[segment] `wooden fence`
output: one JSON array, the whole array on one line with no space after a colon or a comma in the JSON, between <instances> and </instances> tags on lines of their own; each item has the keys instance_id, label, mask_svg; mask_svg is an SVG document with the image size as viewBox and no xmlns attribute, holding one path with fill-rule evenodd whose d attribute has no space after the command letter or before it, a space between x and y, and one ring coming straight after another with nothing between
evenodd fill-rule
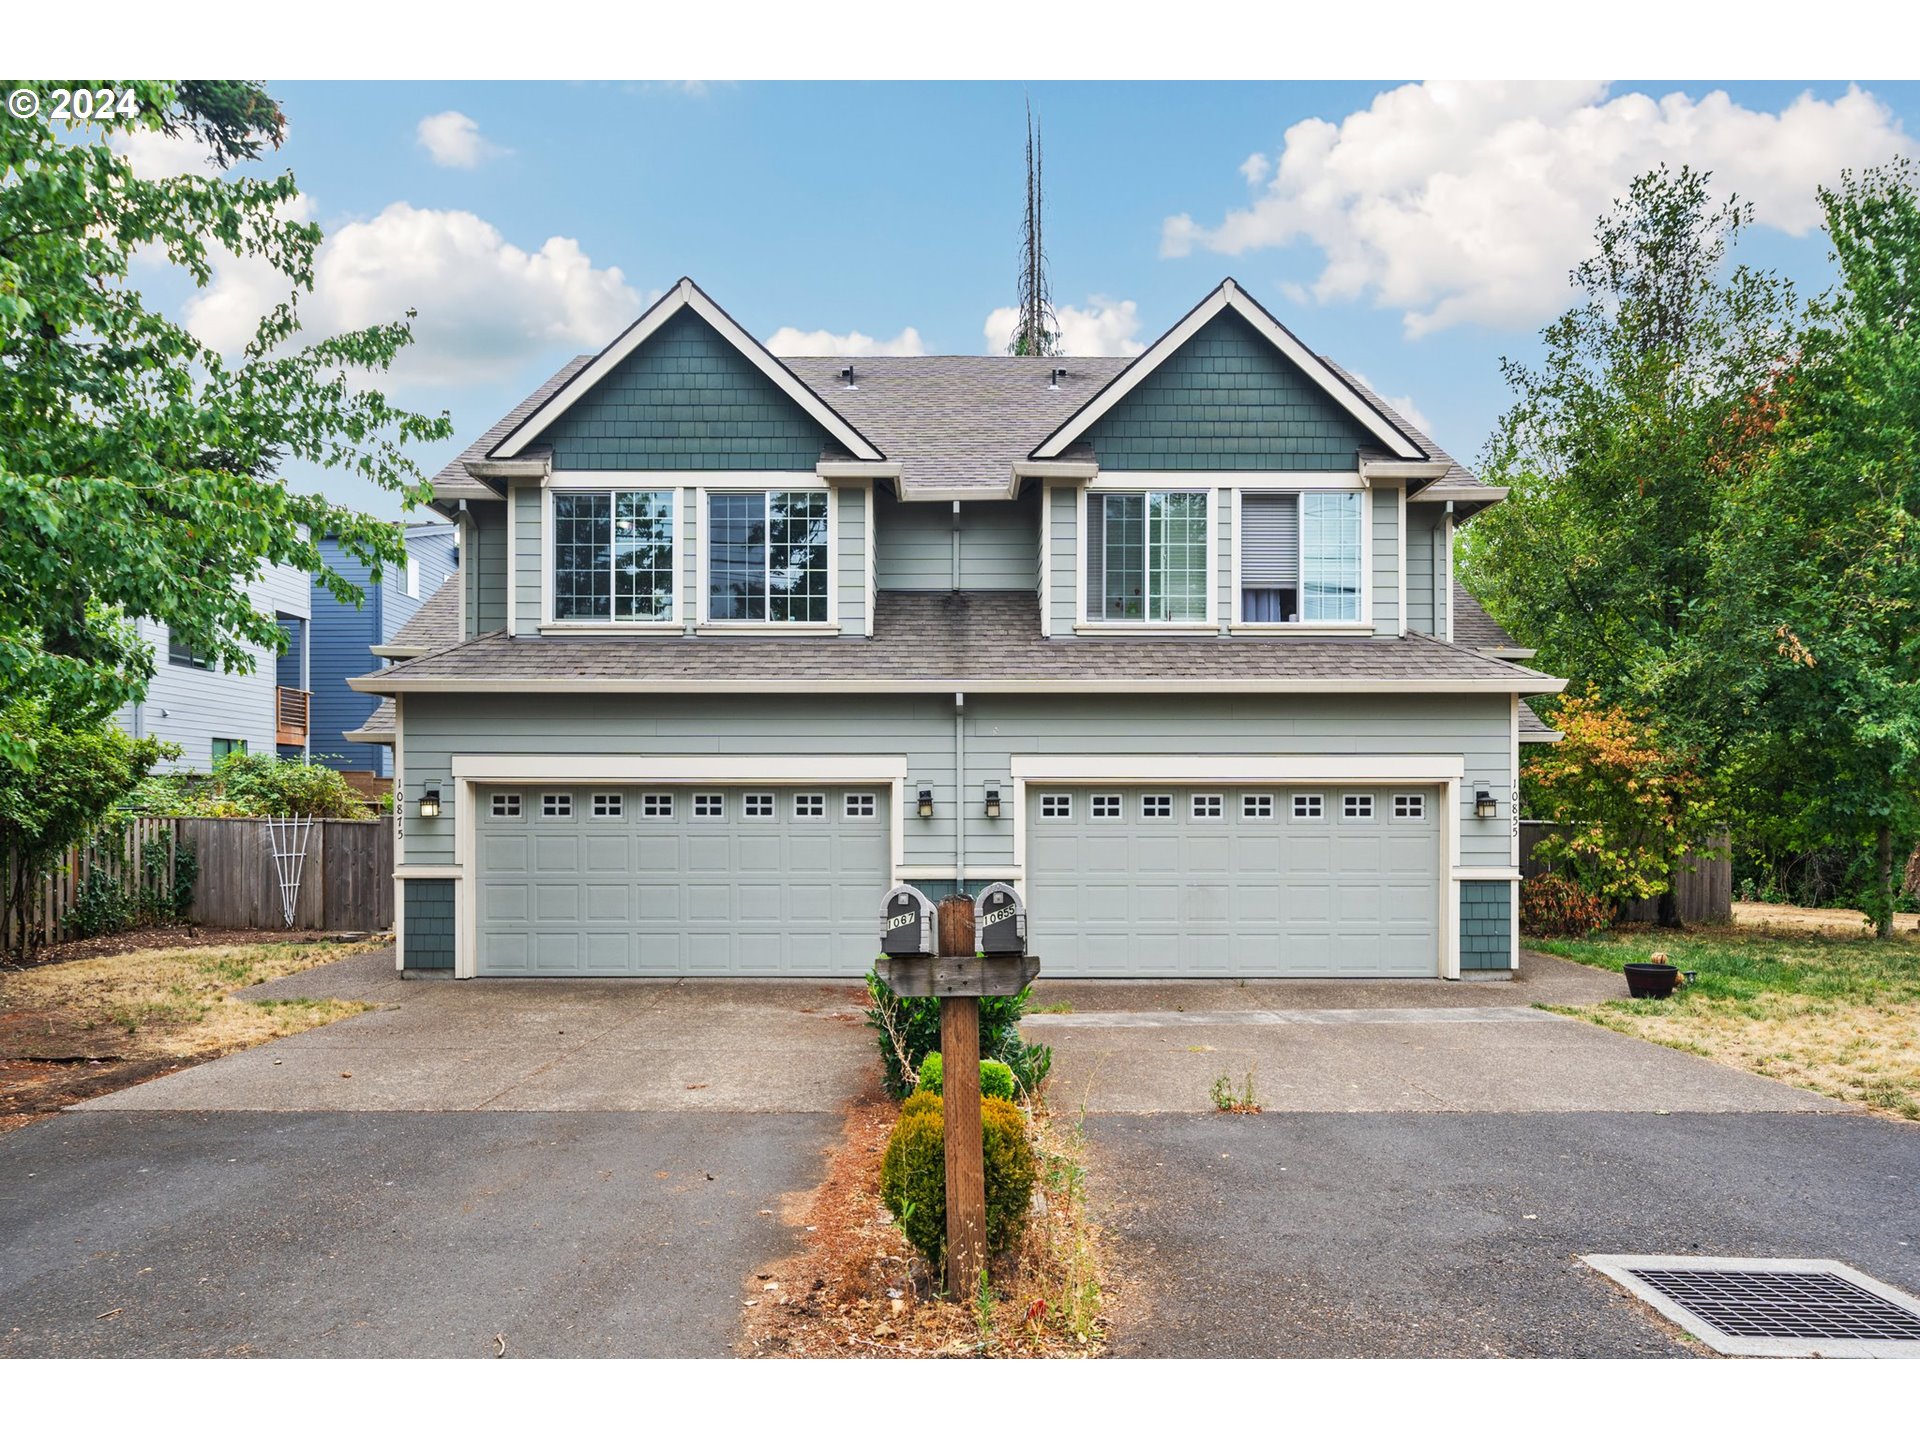
<instances>
[{"instance_id":1,"label":"wooden fence","mask_svg":"<svg viewBox=\"0 0 1920 1440\"><path fill-rule=\"evenodd\" d=\"M30 934L39 945L73 938L72 914L76 898L90 874L104 870L126 889L139 890L146 856L158 846L167 857L160 875L171 886L173 858L182 844L192 848L199 869L186 919L209 927L285 929L277 871L267 821L259 819L143 818L128 823L124 840L116 840L117 825L70 851L56 871L35 888L20 914L9 908L0 922L0 951L16 951ZM312 824L299 889L294 928L345 931L383 931L393 926L393 831L390 819L316 821ZM15 862L9 857L4 871L10 898Z\"/></svg>"},{"instance_id":2,"label":"wooden fence","mask_svg":"<svg viewBox=\"0 0 1920 1440\"><path fill-rule=\"evenodd\" d=\"M1689 854L1672 879L1678 917L1684 923L1726 924L1731 922L1732 886L1731 848L1725 836L1706 849ZM1521 873L1526 879L1548 871L1547 865L1534 857L1535 846L1557 827L1548 821L1521 821ZM1659 899L1631 902L1622 909L1621 919L1631 923L1653 923L1658 919Z\"/></svg>"}]
</instances>

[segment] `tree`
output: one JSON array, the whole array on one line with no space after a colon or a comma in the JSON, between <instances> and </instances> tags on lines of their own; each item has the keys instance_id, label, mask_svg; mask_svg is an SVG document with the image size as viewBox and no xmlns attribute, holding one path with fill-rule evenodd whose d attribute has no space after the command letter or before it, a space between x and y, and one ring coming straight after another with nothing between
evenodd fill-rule
<instances>
[{"instance_id":1,"label":"tree","mask_svg":"<svg viewBox=\"0 0 1920 1440\"><path fill-rule=\"evenodd\" d=\"M73 725L98 719L144 694L154 659L127 622L142 615L164 622L174 638L236 670L251 667L250 646L277 648L284 643L274 617L251 608L245 586L271 561L314 572L336 597L357 604L362 592L324 562L312 537L333 534L348 555L380 572L405 558L397 528L315 496L295 494L276 475L286 457L349 470L419 504L429 493L405 446L450 436L450 421L400 410L369 384L411 339L405 320L299 344L298 296L311 290L320 228L290 217L297 191L291 173L265 180L218 173L143 180L113 143L141 130L196 135L221 170L280 144L286 121L260 86L237 82L133 82L133 116L112 112L70 131L43 117L0 119L0 534L0 700L41 702ZM206 287L220 250L266 262L287 282L287 298L262 317L242 355L231 360L148 306L132 275L136 260L164 259ZM32 734L0 729L0 758L31 765Z\"/></svg>"},{"instance_id":2,"label":"tree","mask_svg":"<svg viewBox=\"0 0 1920 1440\"><path fill-rule=\"evenodd\" d=\"M34 755L31 770L6 753L0 753L0 857L12 858L12 882L5 895L0 938L15 933L14 916L24 916L33 890L67 849L87 837L161 759L177 756L179 747L147 737L135 739L113 726L69 726L52 720L45 702L25 700L0 710L0 723L23 742L14 752ZM20 924L24 949L33 946L32 926Z\"/></svg>"},{"instance_id":3,"label":"tree","mask_svg":"<svg viewBox=\"0 0 1920 1440\"><path fill-rule=\"evenodd\" d=\"M1866 903L1883 937L1890 935L1896 880L1895 839L1920 833L1920 201L1913 168L1905 161L1855 175L1819 192L1840 284L1813 304L1789 373L1775 388L1768 463L1738 478L1712 549L1717 560L1707 586L1720 597L1716 629L1701 638L1702 673L1713 678L1731 714L1723 726L1744 736L1735 767L1761 797L1791 772L1794 802L1775 824L1807 845L1836 840L1873 846L1875 886Z\"/></svg>"},{"instance_id":4,"label":"tree","mask_svg":"<svg viewBox=\"0 0 1920 1440\"><path fill-rule=\"evenodd\" d=\"M1670 745L1649 720L1587 694L1563 698L1553 715L1564 739L1529 756L1523 771L1524 795L1531 814L1556 825L1556 831L1536 846L1535 855L1552 866L1563 867L1586 892L1617 903L1671 894L1671 879L1687 852L1709 835L1713 822L1710 795L1691 759Z\"/></svg>"},{"instance_id":5,"label":"tree","mask_svg":"<svg viewBox=\"0 0 1920 1440\"><path fill-rule=\"evenodd\" d=\"M1510 488L1510 498L1462 532L1462 567L1495 618L1540 652L1542 666L1581 681L1603 698L1648 703L1672 724L1688 715L1683 639L1697 630L1711 538L1720 526L1727 483L1754 465L1766 438L1740 422L1777 367L1791 327L1793 293L1780 278L1725 262L1752 210L1735 200L1713 204L1704 172L1662 169L1640 176L1596 229L1597 253L1571 272L1580 302L1544 330L1545 359L1537 370L1506 359L1501 369L1516 398L1490 441L1482 468L1486 480Z\"/></svg>"},{"instance_id":6,"label":"tree","mask_svg":"<svg viewBox=\"0 0 1920 1440\"><path fill-rule=\"evenodd\" d=\"M1041 145L1029 103L1026 157L1026 200L1023 215L1023 235L1016 326L1008 345L1008 354L1016 356L1058 356L1061 340L1057 318L1052 305L1043 238L1043 194Z\"/></svg>"}]
</instances>

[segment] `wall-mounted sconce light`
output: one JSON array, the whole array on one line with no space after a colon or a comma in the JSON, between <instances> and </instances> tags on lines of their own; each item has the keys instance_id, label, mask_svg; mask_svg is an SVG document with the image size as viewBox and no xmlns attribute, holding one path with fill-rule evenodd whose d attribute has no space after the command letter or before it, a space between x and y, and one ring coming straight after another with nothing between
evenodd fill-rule
<instances>
[{"instance_id":1,"label":"wall-mounted sconce light","mask_svg":"<svg viewBox=\"0 0 1920 1440\"><path fill-rule=\"evenodd\" d=\"M989 786L985 792L985 803L984 812L987 819L994 820L1001 818L1001 799L999 789L995 786Z\"/></svg>"},{"instance_id":2,"label":"wall-mounted sconce light","mask_svg":"<svg viewBox=\"0 0 1920 1440\"><path fill-rule=\"evenodd\" d=\"M927 788L920 788L917 793L917 816L922 819L931 819L934 813L932 791Z\"/></svg>"},{"instance_id":3,"label":"wall-mounted sconce light","mask_svg":"<svg viewBox=\"0 0 1920 1440\"><path fill-rule=\"evenodd\" d=\"M1483 819L1491 819L1496 817L1497 807L1494 797L1488 789L1477 789L1474 806L1476 817Z\"/></svg>"},{"instance_id":4,"label":"wall-mounted sconce light","mask_svg":"<svg viewBox=\"0 0 1920 1440\"><path fill-rule=\"evenodd\" d=\"M440 792L437 788L424 791L419 804L419 814L421 818L437 818L441 812Z\"/></svg>"}]
</instances>

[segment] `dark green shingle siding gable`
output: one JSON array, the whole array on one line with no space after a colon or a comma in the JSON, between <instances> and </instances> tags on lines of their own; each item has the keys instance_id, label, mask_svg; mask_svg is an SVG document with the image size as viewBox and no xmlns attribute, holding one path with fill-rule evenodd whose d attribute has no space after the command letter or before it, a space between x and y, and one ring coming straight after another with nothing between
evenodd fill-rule
<instances>
[{"instance_id":1,"label":"dark green shingle siding gable","mask_svg":"<svg viewBox=\"0 0 1920 1440\"><path fill-rule=\"evenodd\" d=\"M403 911L401 931L404 967L409 970L454 969L454 886L451 880L406 879L403 883Z\"/></svg>"},{"instance_id":2,"label":"dark green shingle siding gable","mask_svg":"<svg viewBox=\"0 0 1920 1440\"><path fill-rule=\"evenodd\" d=\"M1372 438L1310 379L1239 316L1228 311L1208 323L1094 426L1088 434L1102 470L1354 470L1358 449Z\"/></svg>"},{"instance_id":3,"label":"dark green shingle siding gable","mask_svg":"<svg viewBox=\"0 0 1920 1440\"><path fill-rule=\"evenodd\" d=\"M556 470L812 470L819 458L826 432L771 381L698 316L684 312L670 320L561 417L543 437L552 444Z\"/></svg>"}]
</instances>

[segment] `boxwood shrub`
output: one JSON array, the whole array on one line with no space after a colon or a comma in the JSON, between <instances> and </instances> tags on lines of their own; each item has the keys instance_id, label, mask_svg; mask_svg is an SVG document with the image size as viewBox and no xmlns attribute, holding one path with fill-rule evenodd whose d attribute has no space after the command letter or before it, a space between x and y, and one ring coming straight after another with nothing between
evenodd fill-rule
<instances>
[{"instance_id":1,"label":"boxwood shrub","mask_svg":"<svg viewBox=\"0 0 1920 1440\"><path fill-rule=\"evenodd\" d=\"M904 1103L881 1164L881 1195L908 1238L936 1271L943 1262L946 1237L943 1100L923 1090ZM988 1250L997 1253L1010 1247L1020 1235L1029 1210L1037 1170L1023 1112L1008 1101L987 1096L981 1108Z\"/></svg>"}]
</instances>

